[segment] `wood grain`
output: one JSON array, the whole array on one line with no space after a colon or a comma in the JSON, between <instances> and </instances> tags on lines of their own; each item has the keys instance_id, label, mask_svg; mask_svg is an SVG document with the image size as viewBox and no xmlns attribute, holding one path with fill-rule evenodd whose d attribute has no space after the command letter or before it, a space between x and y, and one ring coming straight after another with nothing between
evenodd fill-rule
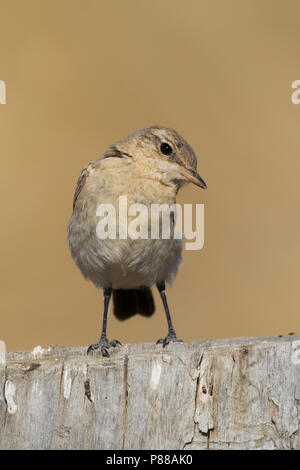
<instances>
[{"instance_id":1,"label":"wood grain","mask_svg":"<svg viewBox=\"0 0 300 470\"><path fill-rule=\"evenodd\" d=\"M163 349L157 344L132 344L113 349L110 358L103 358L97 355L86 356L86 348L80 347L65 349L53 345L46 350L36 349L32 352L7 352L6 366L0 366L0 449L7 449L203 449L300 449L299 425L300 409L300 366L297 352L300 347L299 337L292 336L279 338L244 338L195 342L191 345L183 344L172 344Z\"/></svg>"}]
</instances>

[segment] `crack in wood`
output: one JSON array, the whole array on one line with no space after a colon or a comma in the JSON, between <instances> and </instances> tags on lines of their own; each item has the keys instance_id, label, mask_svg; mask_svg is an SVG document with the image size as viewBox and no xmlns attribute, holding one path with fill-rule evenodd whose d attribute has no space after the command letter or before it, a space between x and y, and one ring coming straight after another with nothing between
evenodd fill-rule
<instances>
[{"instance_id":1,"label":"crack in wood","mask_svg":"<svg viewBox=\"0 0 300 470\"><path fill-rule=\"evenodd\" d=\"M125 354L124 363L124 404L123 425L123 432L122 443L122 447L123 451L125 449L126 435L127 422L128 404L129 387L128 380L128 363L129 361L128 354Z\"/></svg>"}]
</instances>

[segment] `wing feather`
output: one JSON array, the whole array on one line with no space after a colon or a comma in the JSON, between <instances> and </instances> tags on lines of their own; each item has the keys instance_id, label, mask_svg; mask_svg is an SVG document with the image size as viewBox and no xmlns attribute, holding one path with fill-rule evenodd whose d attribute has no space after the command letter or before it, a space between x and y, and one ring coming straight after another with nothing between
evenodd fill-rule
<instances>
[{"instance_id":1,"label":"wing feather","mask_svg":"<svg viewBox=\"0 0 300 470\"><path fill-rule=\"evenodd\" d=\"M74 210L77 200L82 189L83 188L87 178L91 169L94 168L93 162L91 162L83 168L79 176L76 187L73 202L73 210Z\"/></svg>"},{"instance_id":2,"label":"wing feather","mask_svg":"<svg viewBox=\"0 0 300 470\"><path fill-rule=\"evenodd\" d=\"M89 176L90 172L96 168L98 168L100 163L105 159L113 157L121 158L132 157L129 154L121 151L115 146L111 146L105 153L103 158L89 162L83 169L80 174L78 179L73 201L73 209L75 208L77 200L81 191L84 186L88 176Z\"/></svg>"}]
</instances>

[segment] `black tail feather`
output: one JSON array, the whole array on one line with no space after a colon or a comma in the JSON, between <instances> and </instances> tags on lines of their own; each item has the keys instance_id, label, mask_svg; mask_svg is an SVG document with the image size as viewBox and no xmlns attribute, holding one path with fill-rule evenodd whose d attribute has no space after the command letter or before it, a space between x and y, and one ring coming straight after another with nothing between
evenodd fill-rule
<instances>
[{"instance_id":1,"label":"black tail feather","mask_svg":"<svg viewBox=\"0 0 300 470\"><path fill-rule=\"evenodd\" d=\"M155 307L151 289L147 287L141 287L143 288L125 290L121 289L114 289L113 292L114 314L120 320L124 320L136 314L140 314L144 316L150 316L155 312Z\"/></svg>"}]
</instances>

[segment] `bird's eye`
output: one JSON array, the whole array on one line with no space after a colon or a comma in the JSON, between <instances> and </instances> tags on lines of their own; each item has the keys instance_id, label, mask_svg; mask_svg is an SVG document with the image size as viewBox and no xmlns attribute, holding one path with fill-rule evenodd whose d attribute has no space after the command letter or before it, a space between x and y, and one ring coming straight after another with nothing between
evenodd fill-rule
<instances>
[{"instance_id":1,"label":"bird's eye","mask_svg":"<svg viewBox=\"0 0 300 470\"><path fill-rule=\"evenodd\" d=\"M164 142L163 142L160 147L161 152L165 155L170 155L172 152L173 151L171 146L168 143Z\"/></svg>"}]
</instances>

